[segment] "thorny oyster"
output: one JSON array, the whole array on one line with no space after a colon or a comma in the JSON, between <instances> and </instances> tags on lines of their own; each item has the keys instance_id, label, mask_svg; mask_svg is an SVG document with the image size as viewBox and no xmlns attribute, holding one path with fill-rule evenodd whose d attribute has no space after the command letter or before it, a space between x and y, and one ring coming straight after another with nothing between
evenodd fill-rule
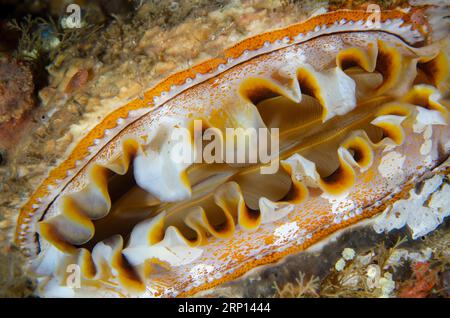
<instances>
[{"instance_id":1,"label":"thorny oyster","mask_svg":"<svg viewBox=\"0 0 450 318\"><path fill-rule=\"evenodd\" d=\"M213 59L172 76L146 92L143 99L134 100L110 114L83 138L66 160L50 174L20 211L16 235L16 243L30 259L30 267L40 278L39 295L47 296L121 295L170 296L191 294L237 276L260 264L268 263L305 248L339 229L382 211L382 201L392 201L401 196L408 181L430 170L449 156L448 103L443 97L449 92L447 39L436 38L430 24L418 25L406 9L382 12L378 23L371 22L371 13L360 11L340 11L323 14L284 29L258 35L237 44L225 52L224 57ZM193 138L184 139L184 148L193 150L189 161L176 161L172 155L177 145L170 137L176 131L189 131L191 136L204 131L196 125L196 121L215 132L215 140L228 141L227 128L279 128L279 149L271 159L280 160L280 166L273 175L260 172L267 164L261 162L242 164L208 163L195 160L200 156ZM80 286L69 286L73 266L79 269Z\"/></svg>"}]
</instances>

